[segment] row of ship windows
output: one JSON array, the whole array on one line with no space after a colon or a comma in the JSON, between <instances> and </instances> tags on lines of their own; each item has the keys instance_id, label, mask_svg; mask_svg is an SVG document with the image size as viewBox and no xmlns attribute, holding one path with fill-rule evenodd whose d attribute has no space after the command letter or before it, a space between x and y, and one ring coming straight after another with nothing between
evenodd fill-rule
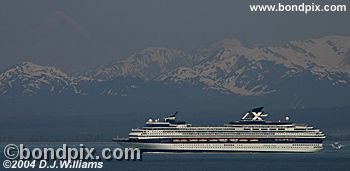
<instances>
[{"instance_id":1,"label":"row of ship windows","mask_svg":"<svg viewBox=\"0 0 350 171\"><path fill-rule=\"evenodd\" d=\"M266 133L286 133L284 132L293 133L311 133L320 132L316 130L306 131L274 131L270 132L266 131L209 131L205 132L197 131L158 131L146 130L148 131L143 131L139 133L156 133L173 134L180 133L184 134L189 133L208 133L206 132L213 133ZM139 131L132 131L136 133Z\"/></svg>"},{"instance_id":2,"label":"row of ship windows","mask_svg":"<svg viewBox=\"0 0 350 171\"><path fill-rule=\"evenodd\" d=\"M215 133L207 132L145 132L141 134L287 134L285 133L292 134L298 134L302 133L300 134L311 133L318 133L316 132L296 132L298 133L292 132L269 132L271 133L261 132L231 132L226 133L220 132Z\"/></svg>"},{"instance_id":3,"label":"row of ship windows","mask_svg":"<svg viewBox=\"0 0 350 171\"><path fill-rule=\"evenodd\" d=\"M318 134L316 133L143 133L141 134L145 136L154 135L188 135L195 136L212 135L306 135L313 136Z\"/></svg>"},{"instance_id":4,"label":"row of ship windows","mask_svg":"<svg viewBox=\"0 0 350 171\"><path fill-rule=\"evenodd\" d=\"M202 145L194 144L192 145L174 145L175 147L182 148L225 148L229 147L242 148L261 148L263 147L261 146L251 146L236 144L237 145L230 144L222 146L208 145ZM298 148L311 147L309 146L319 147L319 145L317 144L305 144L301 145L285 146L279 146L278 148ZM274 145L266 145L262 148L276 148L278 147Z\"/></svg>"},{"instance_id":5,"label":"row of ship windows","mask_svg":"<svg viewBox=\"0 0 350 171\"><path fill-rule=\"evenodd\" d=\"M298 131L313 130L311 129L299 129L287 128L289 129L281 128L239 128L235 129L189 129L173 130L176 131L207 131L243 131L241 130L248 131L246 130L251 131L281 131L288 130L293 131ZM148 129L146 130L159 131L159 132L166 131L173 131L171 130L167 130L161 129L163 130L152 129Z\"/></svg>"},{"instance_id":6,"label":"row of ship windows","mask_svg":"<svg viewBox=\"0 0 350 171\"><path fill-rule=\"evenodd\" d=\"M301 131L311 129L313 128L301 128L285 127L263 128L259 127L257 128L251 127L247 127L231 128L233 127L225 128L195 128L191 127L193 128L181 128L181 130L187 130L191 131L200 130L207 130L211 131L216 130L229 130L227 131L234 130L285 130L286 128L288 129L295 130L299 130ZM157 131L161 131L166 129L165 127L163 128L162 126L161 130L157 130L160 128L156 128L156 127L154 128L146 128L148 129ZM173 131L174 129L175 128L171 128ZM177 129L175 129L175 130L179 130Z\"/></svg>"},{"instance_id":7,"label":"row of ship windows","mask_svg":"<svg viewBox=\"0 0 350 171\"><path fill-rule=\"evenodd\" d=\"M321 146L321 144L292 144L292 146Z\"/></svg>"}]
</instances>

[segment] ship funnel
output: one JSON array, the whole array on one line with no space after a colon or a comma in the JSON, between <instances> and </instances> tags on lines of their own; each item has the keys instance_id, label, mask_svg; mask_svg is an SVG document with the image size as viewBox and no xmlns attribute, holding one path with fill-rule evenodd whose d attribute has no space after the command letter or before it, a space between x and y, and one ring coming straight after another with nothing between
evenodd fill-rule
<instances>
[{"instance_id":1,"label":"ship funnel","mask_svg":"<svg viewBox=\"0 0 350 171\"><path fill-rule=\"evenodd\" d=\"M257 107L259 108L255 108L251 111L257 113L259 112L263 112L264 107Z\"/></svg>"}]
</instances>

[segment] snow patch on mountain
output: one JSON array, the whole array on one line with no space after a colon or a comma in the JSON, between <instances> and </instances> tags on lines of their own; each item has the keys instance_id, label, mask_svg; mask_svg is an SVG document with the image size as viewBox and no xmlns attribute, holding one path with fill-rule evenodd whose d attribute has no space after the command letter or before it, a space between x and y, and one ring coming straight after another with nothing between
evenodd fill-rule
<instances>
[{"instance_id":1,"label":"snow patch on mountain","mask_svg":"<svg viewBox=\"0 0 350 171\"><path fill-rule=\"evenodd\" d=\"M56 68L52 67L38 65L30 62L23 62L22 64L13 66L13 67L1 73L0 74L0 91L2 95L7 95L12 96L12 94L21 95L26 95L31 96L38 93L44 89L49 94L58 95L65 91L77 94L81 93L77 87L77 83L73 81L74 79L62 71Z\"/></svg>"},{"instance_id":2,"label":"snow patch on mountain","mask_svg":"<svg viewBox=\"0 0 350 171\"><path fill-rule=\"evenodd\" d=\"M124 60L116 62L106 66L101 66L95 70L87 72L87 75L89 75L93 78L103 80L110 80L114 78L121 77L133 77L140 78L146 80L152 80L159 76L160 74L168 71L174 68L184 65L189 65L186 62L188 56L183 51L174 49L162 48L146 48L137 53L130 56Z\"/></svg>"}]
</instances>

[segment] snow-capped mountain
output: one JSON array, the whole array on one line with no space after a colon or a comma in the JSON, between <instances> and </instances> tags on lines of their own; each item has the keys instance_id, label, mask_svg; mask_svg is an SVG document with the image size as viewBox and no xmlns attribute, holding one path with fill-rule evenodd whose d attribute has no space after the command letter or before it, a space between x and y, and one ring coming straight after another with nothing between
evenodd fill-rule
<instances>
[{"instance_id":1,"label":"snow-capped mountain","mask_svg":"<svg viewBox=\"0 0 350 171\"><path fill-rule=\"evenodd\" d=\"M65 73L57 68L45 66L38 65L30 62L23 62L22 64L16 65L1 73L0 74L0 95L9 97L22 96L45 95L59 95L65 93L81 94L73 78L69 76Z\"/></svg>"},{"instance_id":2,"label":"snow-capped mountain","mask_svg":"<svg viewBox=\"0 0 350 171\"><path fill-rule=\"evenodd\" d=\"M208 90L231 95L250 96L260 96L277 94L283 92L291 92L296 98L316 86L320 92L330 90L334 91L341 90L350 90L350 37L329 36L317 39L310 39L302 41L294 41L282 46L272 46L268 47L256 46L247 46L237 40L226 39L215 43L210 47L190 54L181 50L164 48L146 48L122 60L87 71L73 76L53 67L42 66L28 62L16 65L0 73L0 95L8 97L42 95L54 95L69 94L77 96L83 95L114 96L127 96L133 91L141 92L144 87L152 88L151 84L180 87L189 85L200 90Z\"/></svg>"},{"instance_id":3,"label":"snow-capped mountain","mask_svg":"<svg viewBox=\"0 0 350 171\"><path fill-rule=\"evenodd\" d=\"M131 77L140 78L146 80L153 80L159 76L160 74L165 73L177 67L182 66L190 66L192 57L185 54L185 52L180 50L164 48L146 48L137 53L132 55L128 57L124 60L115 62L109 65L101 66L94 70L89 71L85 74L93 78L101 80L110 80L119 77Z\"/></svg>"},{"instance_id":4,"label":"snow-capped mountain","mask_svg":"<svg viewBox=\"0 0 350 171\"><path fill-rule=\"evenodd\" d=\"M166 81L170 81L181 84L188 83L202 86L205 88L215 89L242 95L261 95L274 92L279 89L278 82L287 81L292 77L299 77L309 72L314 77L306 79L323 80L329 81L333 85L345 84L349 86L350 76L350 37L330 36L318 39L311 39L303 41L293 41L283 46L275 47L249 47L243 46L238 40L226 40L213 44L213 46L207 49L201 50L204 56L207 56L205 61L198 64L192 67L180 67L175 69L168 73L161 76L159 80Z\"/></svg>"}]
</instances>

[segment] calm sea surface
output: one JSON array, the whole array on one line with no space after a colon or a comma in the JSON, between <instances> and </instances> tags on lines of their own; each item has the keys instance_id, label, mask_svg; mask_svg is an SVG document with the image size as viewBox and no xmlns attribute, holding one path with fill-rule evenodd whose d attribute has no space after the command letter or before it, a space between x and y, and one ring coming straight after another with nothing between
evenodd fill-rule
<instances>
[{"instance_id":1,"label":"calm sea surface","mask_svg":"<svg viewBox=\"0 0 350 171\"><path fill-rule=\"evenodd\" d=\"M271 171L278 170L305 170L309 171L314 170L327 170L334 171L339 170L350 171L350 143L346 143L347 146L338 151L331 148L330 144L325 144L325 148L323 151L316 153L228 153L222 154L202 153L170 154L142 154L142 161L119 161L115 160L107 161L103 161L103 168L98 170L143 170L164 170L168 171L177 170L213 170L217 171L226 170L255 170L267 170ZM112 148L119 147L113 143L102 143L78 142L76 143L67 143L71 146L75 146L79 147L79 144L83 144L87 147L92 147L98 150L94 153L98 155L100 150L105 147ZM29 147L54 147L62 147L62 143L22 143ZM2 163L5 159L2 153L0 158ZM6 144L1 143L1 152ZM17 145L21 143L13 143ZM3 170L2 165L0 170Z\"/></svg>"}]
</instances>

